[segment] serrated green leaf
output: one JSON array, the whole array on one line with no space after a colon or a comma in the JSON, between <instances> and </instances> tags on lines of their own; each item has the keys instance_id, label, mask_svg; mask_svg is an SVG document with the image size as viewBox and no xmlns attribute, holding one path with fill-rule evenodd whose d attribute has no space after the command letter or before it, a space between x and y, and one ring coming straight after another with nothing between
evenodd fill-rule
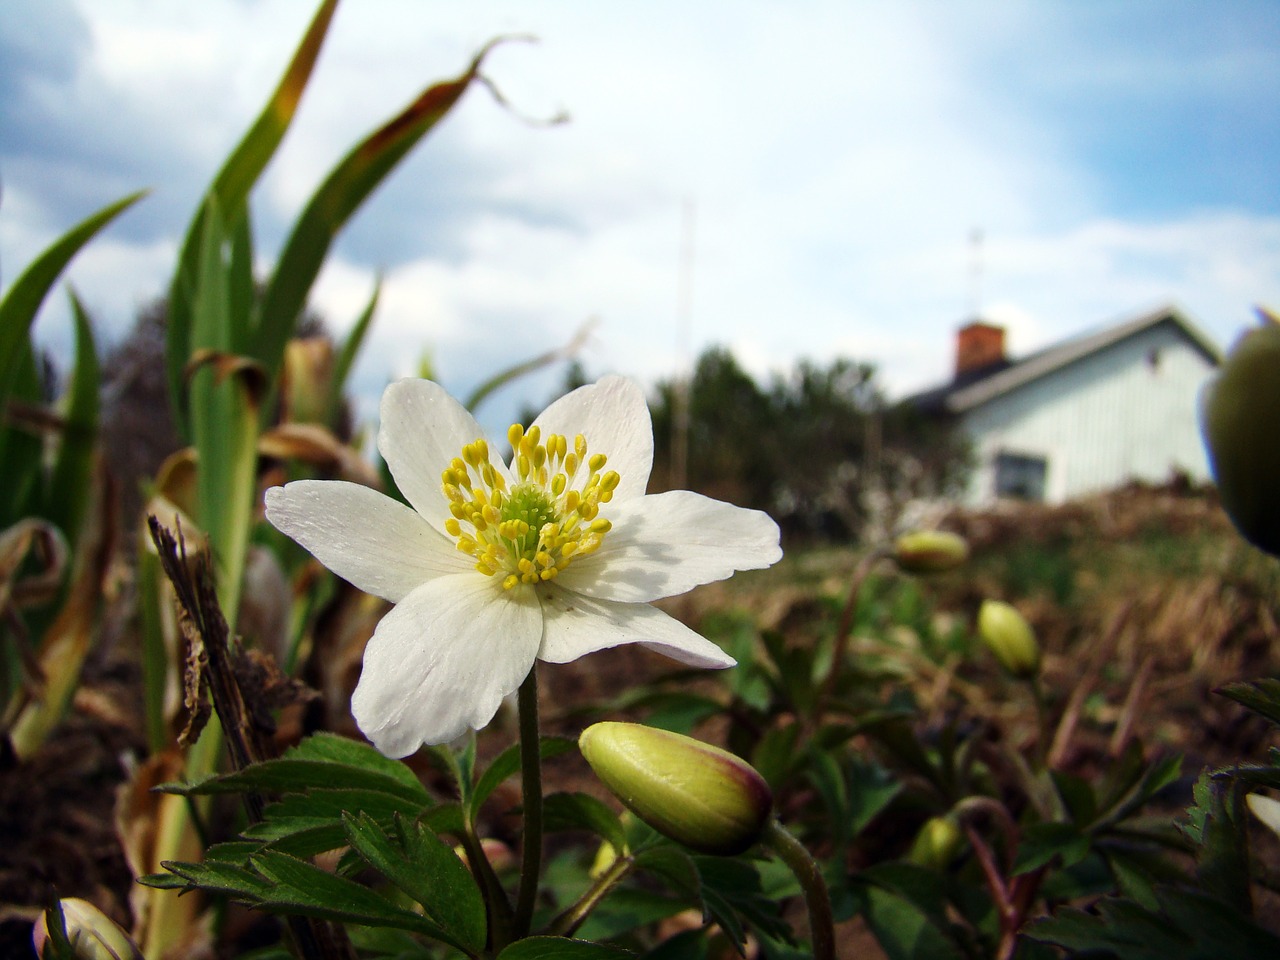
<instances>
[{"instance_id":1,"label":"serrated green leaf","mask_svg":"<svg viewBox=\"0 0 1280 960\"><path fill-rule=\"evenodd\" d=\"M238 840L216 843L207 847L203 856L205 862L222 862L247 867L251 856L261 848L261 843L249 841Z\"/></svg>"},{"instance_id":2,"label":"serrated green leaf","mask_svg":"<svg viewBox=\"0 0 1280 960\"><path fill-rule=\"evenodd\" d=\"M497 960L619 960L636 956L632 951L588 941L539 936L524 939L511 944L500 952Z\"/></svg>"},{"instance_id":3,"label":"serrated green leaf","mask_svg":"<svg viewBox=\"0 0 1280 960\"><path fill-rule=\"evenodd\" d=\"M1074 823L1042 822L1027 827L1018 846L1012 869L1013 876L1022 875L1050 863L1056 857L1060 857L1064 867L1070 867L1084 858L1090 850L1090 840Z\"/></svg>"},{"instance_id":4,"label":"serrated green leaf","mask_svg":"<svg viewBox=\"0 0 1280 960\"><path fill-rule=\"evenodd\" d=\"M692 858L699 872L702 894L707 914L719 924L740 948L745 942L745 924L774 937L789 935L789 928L781 916L779 903L764 893L759 873L754 863L741 858L700 856Z\"/></svg>"},{"instance_id":5,"label":"serrated green leaf","mask_svg":"<svg viewBox=\"0 0 1280 960\"><path fill-rule=\"evenodd\" d=\"M651 872L665 880L679 892L698 897L701 885L700 876L691 856L672 845L663 845L642 850L635 855L635 864L637 869ZM634 849L636 844L630 844Z\"/></svg>"},{"instance_id":6,"label":"serrated green leaf","mask_svg":"<svg viewBox=\"0 0 1280 960\"><path fill-rule=\"evenodd\" d=\"M340 818L313 817L278 817L251 825L241 833L248 840L258 841L260 847L269 845L272 849L302 858L307 858L345 846L348 842Z\"/></svg>"},{"instance_id":7,"label":"serrated green leaf","mask_svg":"<svg viewBox=\"0 0 1280 960\"><path fill-rule=\"evenodd\" d=\"M273 886L251 870L233 863L214 860L207 860L199 863L171 861L162 861L161 866L186 881L188 888L228 895L255 905Z\"/></svg>"},{"instance_id":8,"label":"serrated green leaf","mask_svg":"<svg viewBox=\"0 0 1280 960\"><path fill-rule=\"evenodd\" d=\"M918 902L893 889L871 884L859 890L860 909L881 948L890 960L964 960L965 955L946 932L945 921L941 922L932 912L921 908Z\"/></svg>"},{"instance_id":9,"label":"serrated green leaf","mask_svg":"<svg viewBox=\"0 0 1280 960\"><path fill-rule=\"evenodd\" d=\"M422 801L416 797L412 799L380 791L353 789L334 789L323 787L300 793L289 794L268 805L264 812L265 821L280 818L325 818L340 824L342 814L363 812L382 822L389 822L396 813L411 817L419 815L422 811Z\"/></svg>"},{"instance_id":10,"label":"serrated green leaf","mask_svg":"<svg viewBox=\"0 0 1280 960\"><path fill-rule=\"evenodd\" d=\"M190 796L242 792L250 790L279 793L308 793L321 790L352 790L386 794L394 799L413 802L425 807L431 803L429 795L410 769L402 763L384 757L369 745L330 734L314 734L281 757L255 764L236 772L213 776L188 784L162 784L157 790Z\"/></svg>"},{"instance_id":11,"label":"serrated green leaf","mask_svg":"<svg viewBox=\"0 0 1280 960\"><path fill-rule=\"evenodd\" d=\"M553 793L544 798L544 827L547 831L570 830L578 829L590 831L610 843L617 854L623 855L626 845L625 831L617 814L601 800L584 793Z\"/></svg>"},{"instance_id":12,"label":"serrated green leaf","mask_svg":"<svg viewBox=\"0 0 1280 960\"><path fill-rule=\"evenodd\" d=\"M1198 859L1197 876L1202 887L1244 914L1252 912L1248 841L1242 792L1237 781L1213 781L1210 805L1204 822Z\"/></svg>"},{"instance_id":13,"label":"serrated green leaf","mask_svg":"<svg viewBox=\"0 0 1280 960\"><path fill-rule=\"evenodd\" d=\"M759 740L750 758L751 765L757 770L774 791L778 791L782 785L804 761L804 754L796 749L801 730L799 722L786 725L770 727Z\"/></svg>"},{"instance_id":14,"label":"serrated green leaf","mask_svg":"<svg viewBox=\"0 0 1280 960\"><path fill-rule=\"evenodd\" d=\"M258 896L257 905L271 911L318 917L324 919L412 930L464 949L445 931L429 920L413 912L401 909L377 893L351 880L325 871L305 861L278 852L264 851L252 857L252 866L269 881Z\"/></svg>"},{"instance_id":15,"label":"serrated green leaf","mask_svg":"<svg viewBox=\"0 0 1280 960\"><path fill-rule=\"evenodd\" d=\"M428 915L470 952L477 952L483 948L487 934L485 905L471 873L449 846L420 824L408 824L398 820L397 839L390 838L378 823L366 815L345 815L343 819L346 835L351 845L366 861L406 894L420 904Z\"/></svg>"},{"instance_id":16,"label":"serrated green leaf","mask_svg":"<svg viewBox=\"0 0 1280 960\"><path fill-rule=\"evenodd\" d=\"M1216 692L1244 706L1251 711L1264 717L1276 725L1280 725L1280 679L1272 678L1264 678L1254 681L1230 683L1217 688Z\"/></svg>"},{"instance_id":17,"label":"serrated green leaf","mask_svg":"<svg viewBox=\"0 0 1280 960\"><path fill-rule=\"evenodd\" d=\"M503 750L485 770L476 783L467 800L473 817L477 816L480 808L502 782L519 772L520 764L520 744L516 743ZM562 737L542 737L540 741L540 755L543 761L564 754L576 748L576 741Z\"/></svg>"},{"instance_id":18,"label":"serrated green leaf","mask_svg":"<svg viewBox=\"0 0 1280 960\"><path fill-rule=\"evenodd\" d=\"M1053 917L1030 924L1023 932L1026 936L1082 954L1119 957L1125 960L1246 960L1280 955L1280 940L1225 903L1201 892L1160 887L1157 891L1160 910L1149 910L1129 900L1101 899L1090 912L1072 908L1060 909Z\"/></svg>"},{"instance_id":19,"label":"serrated green leaf","mask_svg":"<svg viewBox=\"0 0 1280 960\"><path fill-rule=\"evenodd\" d=\"M807 778L822 798L828 822L832 831L832 842L842 849L851 840L848 791L844 773L835 757L831 753L808 751L805 756Z\"/></svg>"}]
</instances>

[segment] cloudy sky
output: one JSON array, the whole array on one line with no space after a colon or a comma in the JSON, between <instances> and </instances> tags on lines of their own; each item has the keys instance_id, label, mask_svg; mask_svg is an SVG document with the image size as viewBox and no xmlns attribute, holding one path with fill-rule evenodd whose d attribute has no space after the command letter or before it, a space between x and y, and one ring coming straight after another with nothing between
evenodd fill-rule
<instances>
[{"instance_id":1,"label":"cloudy sky","mask_svg":"<svg viewBox=\"0 0 1280 960\"><path fill-rule=\"evenodd\" d=\"M460 393L503 366L567 340L588 318L598 321L582 359L592 374L617 371L650 381L674 373L707 343L726 344L761 377L806 356L824 363L838 354L875 362L893 393L929 385L949 373L954 329L975 309L1006 326L1016 354L1172 300L1224 345L1251 316L1251 304L1280 302L1280 6L1270 0L1081 2L778 0L637 3L349 0L340 8L295 124L252 202L260 249L267 258L323 174L357 140L434 80L453 75L494 34L533 33L541 42L499 47L485 69L521 115L548 118L564 110L572 121L549 128L523 122L476 87L347 228L318 287L316 305L343 331L359 311L379 270L387 280L374 335L357 372L367 397L429 352L444 383ZM313 11L313 0L5 0L0 19L0 273L5 284L53 237L104 204L142 186L154 191L77 260L69 275L111 339L128 328L136 307L164 289L180 234L204 188L270 92ZM506 391L482 420L501 420L525 398L542 400L560 373ZM69 341L60 296L41 317L37 335L56 350ZM982 231L980 282L974 283L973 233Z\"/></svg>"}]
</instances>

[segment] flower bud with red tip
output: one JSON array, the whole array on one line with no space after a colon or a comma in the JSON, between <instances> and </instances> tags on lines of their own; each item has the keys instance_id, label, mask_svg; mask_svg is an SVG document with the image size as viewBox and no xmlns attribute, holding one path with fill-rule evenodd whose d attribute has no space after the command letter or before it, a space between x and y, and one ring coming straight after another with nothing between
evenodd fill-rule
<instances>
[{"instance_id":1,"label":"flower bud with red tip","mask_svg":"<svg viewBox=\"0 0 1280 960\"><path fill-rule=\"evenodd\" d=\"M769 820L772 807L772 791L759 773L742 759L722 749L685 736L636 724L602 721L582 732L579 742L581 752L603 783L635 814L660 833L698 852L730 856L743 852L759 840Z\"/></svg>"}]
</instances>

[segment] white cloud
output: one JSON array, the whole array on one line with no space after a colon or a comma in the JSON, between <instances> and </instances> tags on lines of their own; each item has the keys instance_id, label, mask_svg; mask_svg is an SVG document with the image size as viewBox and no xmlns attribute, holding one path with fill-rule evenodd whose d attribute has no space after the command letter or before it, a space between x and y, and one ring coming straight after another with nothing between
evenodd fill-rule
<instances>
[{"instance_id":1,"label":"white cloud","mask_svg":"<svg viewBox=\"0 0 1280 960\"><path fill-rule=\"evenodd\" d=\"M552 130L525 126L476 88L396 173L341 239L316 291L316 301L342 330L364 305L376 269L386 269L386 289L360 377L374 384L373 363L407 373L425 348L433 350L447 380L474 384L504 364L564 341L586 317L600 317L587 364L653 378L671 374L683 360L678 325L682 204L696 202L691 348L728 343L749 369L764 374L806 355L822 363L841 353L876 362L895 391L923 386L949 372L953 331L969 307L969 231L984 227L983 304L989 315L1009 324L1011 348L1022 352L1157 302L1177 300L1224 341L1255 299L1277 302L1280 222L1265 210L1182 207L1141 221L1123 218L1106 200L1132 173L1097 168L1072 139L1074 128L1027 94L1031 85L1064 101L1094 74L1088 24L1071 31L1069 15L980 3L958 5L816 2L802 6L658 3L628 7L559 2L422 6L405 0L363 0L341 6L298 118L255 201L266 256L326 171L356 139L405 104L427 81L457 73L479 45L497 33L536 32L543 42L495 49L485 69L520 111L545 118L567 107L574 122ZM191 213L193 183L204 183L253 118L312 14L312 0L155 5L97 0L81 5L95 41L67 109L102 110L105 96L115 97L141 144L156 136L187 162L146 204L171 241L144 240L133 261L117 259L114 279L86 252L85 293L122 310L163 288L163 258ZM58 198L16 185L0 215L7 264L48 226ZM1107 73L1113 84L1142 82L1126 58ZM1160 56L1134 36L1134 64ZM90 137L113 129L110 115L85 125ZM166 165L139 157L139 169L162 175Z\"/></svg>"}]
</instances>

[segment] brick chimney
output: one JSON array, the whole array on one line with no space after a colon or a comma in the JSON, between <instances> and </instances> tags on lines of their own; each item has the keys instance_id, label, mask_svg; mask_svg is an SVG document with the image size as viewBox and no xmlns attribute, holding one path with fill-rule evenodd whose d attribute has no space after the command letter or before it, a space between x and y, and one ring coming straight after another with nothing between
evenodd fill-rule
<instances>
[{"instance_id":1,"label":"brick chimney","mask_svg":"<svg viewBox=\"0 0 1280 960\"><path fill-rule=\"evenodd\" d=\"M974 371L1001 363L1005 360L1004 347L1005 329L1002 327L980 321L973 321L960 329L957 334L955 372L956 377Z\"/></svg>"}]
</instances>

